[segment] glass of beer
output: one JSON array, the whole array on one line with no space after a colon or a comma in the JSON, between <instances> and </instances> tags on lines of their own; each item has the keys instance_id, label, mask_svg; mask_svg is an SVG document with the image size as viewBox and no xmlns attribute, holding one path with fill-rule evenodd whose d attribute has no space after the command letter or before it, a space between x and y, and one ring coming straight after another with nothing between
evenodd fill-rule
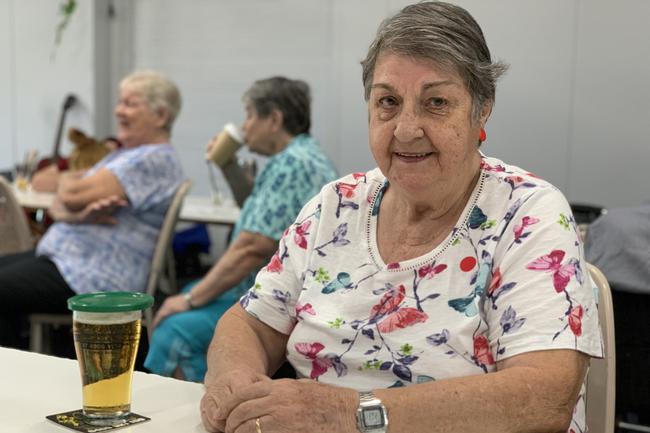
<instances>
[{"instance_id":1,"label":"glass of beer","mask_svg":"<svg viewBox=\"0 0 650 433\"><path fill-rule=\"evenodd\" d=\"M101 293L81 294L68 299L68 308L73 311L73 332L75 349L81 372L83 403L83 415L86 422L95 425L118 425L130 414L131 404L131 387L134 365L140 339L142 310L150 307L153 303L153 298L147 294L128 292Z\"/></svg>"},{"instance_id":2,"label":"glass of beer","mask_svg":"<svg viewBox=\"0 0 650 433\"><path fill-rule=\"evenodd\" d=\"M212 139L208 144L208 148L205 157L219 167L222 167L232 160L233 156L242 145L243 141L244 141L242 133L234 123L227 123L221 132Z\"/></svg>"}]
</instances>

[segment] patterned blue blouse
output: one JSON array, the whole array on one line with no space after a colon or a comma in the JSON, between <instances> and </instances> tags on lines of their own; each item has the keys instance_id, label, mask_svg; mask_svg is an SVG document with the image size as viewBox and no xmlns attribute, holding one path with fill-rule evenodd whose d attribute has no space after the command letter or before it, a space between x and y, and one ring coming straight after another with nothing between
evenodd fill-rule
<instances>
[{"instance_id":1,"label":"patterned blue blouse","mask_svg":"<svg viewBox=\"0 0 650 433\"><path fill-rule=\"evenodd\" d=\"M184 178L179 158L172 146L167 144L141 146L112 152L88 171L87 177L102 168L110 170L117 178L126 194L129 204L115 213L118 223L114 225L90 224L73 224L58 222L51 226L37 246L37 255L49 257L55 264L68 285L77 293L121 291L144 291L155 244L167 209L176 190Z\"/></svg>"},{"instance_id":2,"label":"patterned blue blouse","mask_svg":"<svg viewBox=\"0 0 650 433\"><path fill-rule=\"evenodd\" d=\"M307 201L319 192L322 186L338 178L336 168L323 152L317 140L308 134L300 134L293 139L283 151L270 158L262 171L256 178L252 192L243 205L240 217L233 231L232 239L236 239L241 230L261 234L272 239L279 240ZM254 285L255 271L237 285L234 289L238 294L242 294Z\"/></svg>"}]
</instances>

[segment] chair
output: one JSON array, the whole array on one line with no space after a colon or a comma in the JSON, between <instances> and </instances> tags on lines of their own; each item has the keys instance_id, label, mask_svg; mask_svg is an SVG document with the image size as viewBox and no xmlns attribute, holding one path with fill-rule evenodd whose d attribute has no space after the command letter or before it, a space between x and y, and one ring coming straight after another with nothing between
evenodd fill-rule
<instances>
[{"instance_id":1,"label":"chair","mask_svg":"<svg viewBox=\"0 0 650 433\"><path fill-rule=\"evenodd\" d=\"M0 255L24 252L34 248L33 240L31 234L28 221L14 194L11 186L4 178L0 177Z\"/></svg>"},{"instance_id":2,"label":"chair","mask_svg":"<svg viewBox=\"0 0 650 433\"><path fill-rule=\"evenodd\" d=\"M167 211L155 246L149 275L145 292L155 297L159 289L164 294L168 295L176 292L175 270L173 254L170 247L171 241L183 201L192 184L191 180L186 180L179 186ZM30 352L49 353L50 351L48 335L45 331L44 326L59 326L63 325L71 326L73 317L69 314L57 314L36 313L29 315L30 333ZM150 331L153 318L152 308L145 310L143 323Z\"/></svg>"},{"instance_id":3,"label":"chair","mask_svg":"<svg viewBox=\"0 0 650 433\"><path fill-rule=\"evenodd\" d=\"M591 433L613 433L615 426L616 367L615 335L613 307L611 290L606 278L598 268L588 263L587 268L598 289L598 313L602 332L605 355L602 359L592 359L587 377L586 414L587 425Z\"/></svg>"}]
</instances>

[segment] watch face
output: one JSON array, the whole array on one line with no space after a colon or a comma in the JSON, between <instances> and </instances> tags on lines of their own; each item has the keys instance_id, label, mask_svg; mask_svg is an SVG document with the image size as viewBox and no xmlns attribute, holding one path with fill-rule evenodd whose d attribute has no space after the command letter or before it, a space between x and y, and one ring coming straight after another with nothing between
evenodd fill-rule
<instances>
[{"instance_id":1,"label":"watch face","mask_svg":"<svg viewBox=\"0 0 650 433\"><path fill-rule=\"evenodd\" d=\"M375 407L371 408L365 408L363 411L363 421L364 427L374 429L372 428L377 428L384 427L384 421L383 412L380 407Z\"/></svg>"}]
</instances>

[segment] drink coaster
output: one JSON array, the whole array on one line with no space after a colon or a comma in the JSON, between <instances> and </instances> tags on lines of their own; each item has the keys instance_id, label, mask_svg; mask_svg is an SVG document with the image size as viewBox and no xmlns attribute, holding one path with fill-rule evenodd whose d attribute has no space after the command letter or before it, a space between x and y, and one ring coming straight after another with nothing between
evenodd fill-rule
<instances>
[{"instance_id":1,"label":"drink coaster","mask_svg":"<svg viewBox=\"0 0 650 433\"><path fill-rule=\"evenodd\" d=\"M140 423L150 421L150 418L133 413L131 413L123 419L118 421L113 425L94 425L86 422L81 409L46 416L47 419L57 424L75 431L87 433L93 433L104 432L121 428Z\"/></svg>"}]
</instances>

